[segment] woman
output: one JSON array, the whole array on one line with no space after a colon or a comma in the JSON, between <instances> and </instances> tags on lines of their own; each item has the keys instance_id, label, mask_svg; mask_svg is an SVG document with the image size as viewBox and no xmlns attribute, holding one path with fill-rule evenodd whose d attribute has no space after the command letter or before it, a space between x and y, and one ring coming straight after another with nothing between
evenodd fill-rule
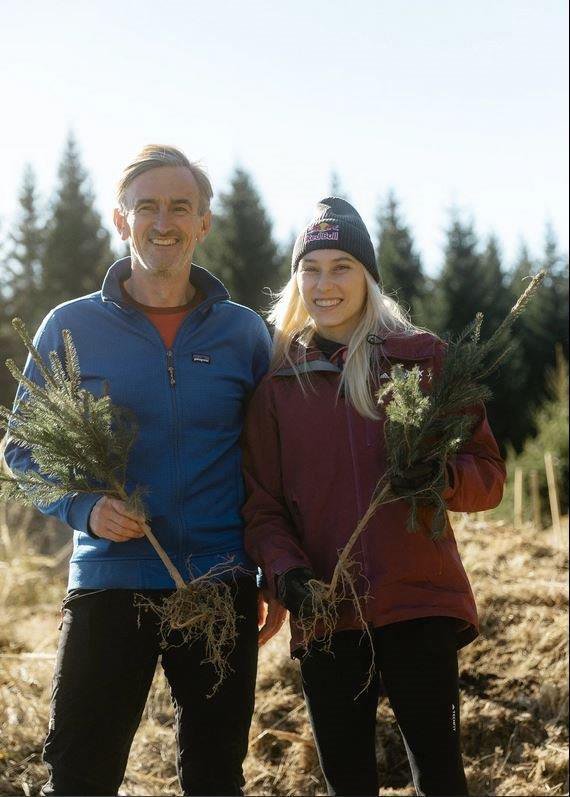
<instances>
[{"instance_id":1,"label":"woman","mask_svg":"<svg viewBox=\"0 0 570 797\"><path fill-rule=\"evenodd\" d=\"M383 410L373 398L396 362L408 369L418 364L424 373L441 365L445 347L437 337L412 326L395 302L381 292L373 245L361 217L347 201L332 197L321 200L311 224L298 236L293 253L291 277L269 315L275 329L273 358L269 373L252 398L246 426L246 550L262 568L269 588L291 613L292 656L299 657L305 698L329 795L378 795L378 781L375 754L375 726L380 677L402 733L418 795L465 795L467 790L460 749L457 649L472 641L478 633L474 599L449 524L443 537L434 542L429 535L430 508L422 508L423 528L412 534L406 528L409 506L404 499L380 507L364 531L352 553L360 569L358 587L373 646L375 675L363 691L371 661L371 643L350 603L342 604L329 652L316 642L305 651L297 619L311 614L307 581L313 577L329 582L340 552L368 506L375 486L386 469ZM493 508L500 502L505 471L482 406L470 441L446 466L447 484L443 496L449 510L471 512ZM433 463L422 463L390 485L397 496L433 481Z\"/></svg>"}]
</instances>

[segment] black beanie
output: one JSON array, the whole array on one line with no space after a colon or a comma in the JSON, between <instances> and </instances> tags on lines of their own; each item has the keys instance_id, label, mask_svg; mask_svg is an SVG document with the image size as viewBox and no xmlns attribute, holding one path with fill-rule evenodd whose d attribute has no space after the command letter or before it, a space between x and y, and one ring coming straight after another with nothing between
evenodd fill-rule
<instances>
[{"instance_id":1,"label":"black beanie","mask_svg":"<svg viewBox=\"0 0 570 797\"><path fill-rule=\"evenodd\" d=\"M349 253L363 265L375 280L379 283L379 277L374 248L364 222L353 206L344 199L336 197L326 197L317 204L315 217L299 235L295 243L292 259L292 275L296 271L300 260L309 252L321 249L337 249Z\"/></svg>"}]
</instances>

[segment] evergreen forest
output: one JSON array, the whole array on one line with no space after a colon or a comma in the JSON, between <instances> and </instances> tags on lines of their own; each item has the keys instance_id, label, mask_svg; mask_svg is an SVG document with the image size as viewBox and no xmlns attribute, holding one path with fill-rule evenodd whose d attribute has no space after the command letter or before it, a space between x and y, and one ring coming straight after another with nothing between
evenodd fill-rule
<instances>
[{"instance_id":1,"label":"evergreen forest","mask_svg":"<svg viewBox=\"0 0 570 797\"><path fill-rule=\"evenodd\" d=\"M540 292L513 330L511 351L491 383L494 397L487 407L490 421L501 448L512 459L531 456L532 442L545 434L553 438L548 443L558 458L562 477L568 474L567 432L560 419L567 416L567 377L562 388L568 354L568 255L561 251L554 230L546 223L542 253L531 253L523 242L515 262L506 263L497 236L479 239L473 221L452 210L445 221L445 245L438 274L434 277L426 275L412 231L394 191L383 194L380 186L376 228L372 228L384 289L409 310L413 322L446 337L459 333L480 310L485 316L483 336L495 328L527 284L525 279L543 268L548 274ZM48 311L59 303L99 289L106 270L114 260L128 253L114 250L107 223L96 209L95 197L75 139L70 135L64 148L53 193L47 200L39 195L33 166L25 167L18 199L18 213L10 225L3 219L0 236L0 349L2 361L11 356L21 365L23 351L9 321L19 315L34 331ZM221 278L234 300L263 313L269 306L271 292L279 289L288 277L292 240L282 244L273 237L271 221L253 179L243 168L236 167L224 192L215 195L213 231L193 259ZM11 404L15 384L6 369L0 368L0 404ZM337 175L332 174L331 192L344 195ZM563 505L567 505L567 494L564 490Z\"/></svg>"}]
</instances>

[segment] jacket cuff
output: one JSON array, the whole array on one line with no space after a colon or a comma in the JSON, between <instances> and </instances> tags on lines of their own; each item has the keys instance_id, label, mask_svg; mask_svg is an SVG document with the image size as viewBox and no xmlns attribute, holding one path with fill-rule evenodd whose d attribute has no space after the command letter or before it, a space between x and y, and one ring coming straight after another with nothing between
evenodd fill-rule
<instances>
[{"instance_id":1,"label":"jacket cuff","mask_svg":"<svg viewBox=\"0 0 570 797\"><path fill-rule=\"evenodd\" d=\"M67 523L73 529L87 534L95 539L100 539L90 530L89 521L91 512L94 506L102 496L99 494L85 494L81 493L75 495L72 499L69 506L67 516Z\"/></svg>"},{"instance_id":2,"label":"jacket cuff","mask_svg":"<svg viewBox=\"0 0 570 797\"><path fill-rule=\"evenodd\" d=\"M290 570L302 567L307 567L312 569L310 564L306 558L300 561L292 556L284 556L271 563L269 567L265 568L264 572L267 580L267 587L273 596L277 598L277 578Z\"/></svg>"}]
</instances>

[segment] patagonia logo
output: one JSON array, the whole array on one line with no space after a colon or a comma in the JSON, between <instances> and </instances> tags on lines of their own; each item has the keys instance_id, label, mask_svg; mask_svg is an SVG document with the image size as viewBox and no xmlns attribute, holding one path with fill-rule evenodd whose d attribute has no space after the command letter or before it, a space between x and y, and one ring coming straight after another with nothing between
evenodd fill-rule
<instances>
[{"instance_id":1,"label":"patagonia logo","mask_svg":"<svg viewBox=\"0 0 570 797\"><path fill-rule=\"evenodd\" d=\"M206 364L210 364L211 362L211 357L210 355L202 354L192 354L192 362Z\"/></svg>"},{"instance_id":2,"label":"patagonia logo","mask_svg":"<svg viewBox=\"0 0 570 797\"><path fill-rule=\"evenodd\" d=\"M315 224L308 228L305 238L305 242L309 243L322 240L338 241L339 237L339 225L324 221Z\"/></svg>"}]
</instances>

